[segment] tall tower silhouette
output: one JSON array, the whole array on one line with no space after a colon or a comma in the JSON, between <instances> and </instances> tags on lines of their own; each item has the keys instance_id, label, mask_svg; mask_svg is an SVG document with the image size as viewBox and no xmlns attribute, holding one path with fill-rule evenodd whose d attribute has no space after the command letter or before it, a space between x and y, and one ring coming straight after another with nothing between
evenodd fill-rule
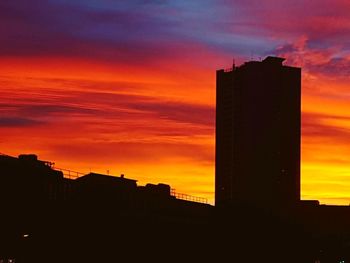
<instances>
[{"instance_id":1,"label":"tall tower silhouette","mask_svg":"<svg viewBox=\"0 0 350 263\"><path fill-rule=\"evenodd\" d=\"M284 58L274 57L269 56L262 61L249 61L238 67L227 70L218 70L216 74L216 160L215 201L217 206L232 202L243 202L255 205L269 205L295 202L300 199L300 151L301 89L301 68L291 67L283 65Z\"/></svg>"}]
</instances>

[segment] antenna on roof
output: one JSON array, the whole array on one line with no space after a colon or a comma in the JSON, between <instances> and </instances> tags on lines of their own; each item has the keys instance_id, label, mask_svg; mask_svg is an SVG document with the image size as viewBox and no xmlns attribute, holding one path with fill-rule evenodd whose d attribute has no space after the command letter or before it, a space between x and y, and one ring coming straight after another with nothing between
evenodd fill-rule
<instances>
[{"instance_id":1,"label":"antenna on roof","mask_svg":"<svg viewBox=\"0 0 350 263\"><path fill-rule=\"evenodd\" d=\"M232 68L234 71L235 67L235 59L233 57L232 62Z\"/></svg>"}]
</instances>

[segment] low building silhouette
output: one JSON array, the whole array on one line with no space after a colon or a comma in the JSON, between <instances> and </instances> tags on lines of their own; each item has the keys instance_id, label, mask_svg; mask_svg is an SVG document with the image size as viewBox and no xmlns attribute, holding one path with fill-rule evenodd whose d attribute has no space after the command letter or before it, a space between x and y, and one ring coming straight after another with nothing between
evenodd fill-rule
<instances>
[{"instance_id":1,"label":"low building silhouette","mask_svg":"<svg viewBox=\"0 0 350 263\"><path fill-rule=\"evenodd\" d=\"M63 182L64 178L62 172L52 169L52 163L38 160L35 154L25 155L21 154L18 158L4 155L0 156L0 167L1 171L0 182L0 199L7 204L14 206L30 206L34 204L51 201L56 201L61 199L63 194Z\"/></svg>"},{"instance_id":2,"label":"low building silhouette","mask_svg":"<svg viewBox=\"0 0 350 263\"><path fill-rule=\"evenodd\" d=\"M114 240L112 244L122 249L118 253L125 256L130 250L131 245L140 250L147 248L151 249L151 244L157 244L160 253L173 248L165 244L174 244L183 238L182 234L194 231L200 232L202 227L207 224L213 207L207 204L178 199L172 194L170 186L166 184L148 184L144 186L138 186L136 180L127 178L123 175L119 176L91 173L74 178L66 178L62 171L56 170L53 163L39 160L36 155L22 155L15 157L0 154L0 191L3 216L0 222L0 260L7 258L12 258L19 262L31 262L38 261L38 257L42 257L48 262L70 262L67 256L72 254L78 262L86 260L96 253L99 257L108 255L109 261L117 255L107 253L104 249L110 245L106 240ZM93 244L90 252L85 249ZM60 247L65 244L65 251ZM70 250L74 246L74 251ZM56 254L56 258L51 257Z\"/></svg>"},{"instance_id":3,"label":"low building silhouette","mask_svg":"<svg viewBox=\"0 0 350 263\"><path fill-rule=\"evenodd\" d=\"M135 201L136 196L137 186L136 180L128 179L123 177L119 177L95 173L90 173L81 177L80 177L75 180L75 190L74 199L82 201L89 202L89 205L113 205L115 209L123 207L131 207Z\"/></svg>"}]
</instances>

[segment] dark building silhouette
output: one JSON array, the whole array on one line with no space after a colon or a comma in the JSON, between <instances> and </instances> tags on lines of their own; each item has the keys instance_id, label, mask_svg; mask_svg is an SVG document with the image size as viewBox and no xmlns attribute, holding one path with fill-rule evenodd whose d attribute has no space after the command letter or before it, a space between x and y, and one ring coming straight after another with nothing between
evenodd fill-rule
<instances>
[{"instance_id":1,"label":"dark building silhouette","mask_svg":"<svg viewBox=\"0 0 350 263\"><path fill-rule=\"evenodd\" d=\"M80 174L73 178L68 178L72 171L56 168L53 163L40 160L33 154L16 157L0 154L0 202L1 208L0 233L0 262L11 262L6 259L18 262L86 262L96 255L100 263L102 256L108 261L117 261L120 257L133 255L132 250L143 251L138 259L144 259L147 252L157 249L158 253L172 254L176 244L190 242L198 235L204 234L203 229L207 222L213 208L210 204L188 201L194 197L187 196L186 200L179 199L167 184L148 184L144 186L138 186L136 180L126 178L124 175L116 176L94 173ZM185 232L188 237L184 239Z\"/></svg>"},{"instance_id":2,"label":"dark building silhouette","mask_svg":"<svg viewBox=\"0 0 350 263\"><path fill-rule=\"evenodd\" d=\"M257 205L270 205L278 203L295 202L300 199L300 134L301 98L301 69L282 65L284 58L274 57L268 57L261 61L253 61L247 62L240 66L227 70L218 70L216 74L216 170L215 195L216 205L221 205L232 202L245 202Z\"/></svg>"},{"instance_id":3,"label":"dark building silhouette","mask_svg":"<svg viewBox=\"0 0 350 263\"><path fill-rule=\"evenodd\" d=\"M90 203L96 203L100 205L107 203L112 203L116 206L125 206L129 205L135 197L135 193L137 189L137 185L136 180L128 179L123 177L119 177L95 173L90 173L81 177L80 177L75 180L76 189L75 194L75 199L85 200L89 200Z\"/></svg>"},{"instance_id":4,"label":"dark building silhouette","mask_svg":"<svg viewBox=\"0 0 350 263\"><path fill-rule=\"evenodd\" d=\"M235 262L294 262L323 263L350 262L350 206L323 206L314 200L300 201L300 68L282 66L283 58L269 57L261 62L252 61L236 68L217 71L216 200L218 206L212 207L200 198L177 193L166 184L161 183L138 186L137 181L123 176L116 176L94 173L84 174L54 167L54 163L38 160L36 155L21 155L17 158L0 154L0 201L1 209L0 232L0 262L117 262L124 258L131 262L178 261L207 261L224 262L228 260Z\"/></svg>"},{"instance_id":5,"label":"dark building silhouette","mask_svg":"<svg viewBox=\"0 0 350 263\"><path fill-rule=\"evenodd\" d=\"M52 169L53 163L44 161L38 160L36 155L30 154L26 155L22 154L17 158L4 155L0 156L0 199L3 204L12 206L13 207L26 207L40 204L46 202L60 200L64 194L63 182L64 178L62 172Z\"/></svg>"}]
</instances>

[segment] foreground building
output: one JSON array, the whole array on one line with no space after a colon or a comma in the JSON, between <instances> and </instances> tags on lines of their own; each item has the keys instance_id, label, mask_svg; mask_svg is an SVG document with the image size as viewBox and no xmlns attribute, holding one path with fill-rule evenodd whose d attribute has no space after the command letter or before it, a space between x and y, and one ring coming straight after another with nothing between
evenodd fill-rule
<instances>
[{"instance_id":1,"label":"foreground building","mask_svg":"<svg viewBox=\"0 0 350 263\"><path fill-rule=\"evenodd\" d=\"M262 206L295 202L300 199L300 139L301 93L301 69L283 65L284 58L274 57L268 57L261 61L253 61L247 62L240 66L227 70L218 70L216 77L216 172L215 195L216 205L222 205L232 202L243 202Z\"/></svg>"}]
</instances>

